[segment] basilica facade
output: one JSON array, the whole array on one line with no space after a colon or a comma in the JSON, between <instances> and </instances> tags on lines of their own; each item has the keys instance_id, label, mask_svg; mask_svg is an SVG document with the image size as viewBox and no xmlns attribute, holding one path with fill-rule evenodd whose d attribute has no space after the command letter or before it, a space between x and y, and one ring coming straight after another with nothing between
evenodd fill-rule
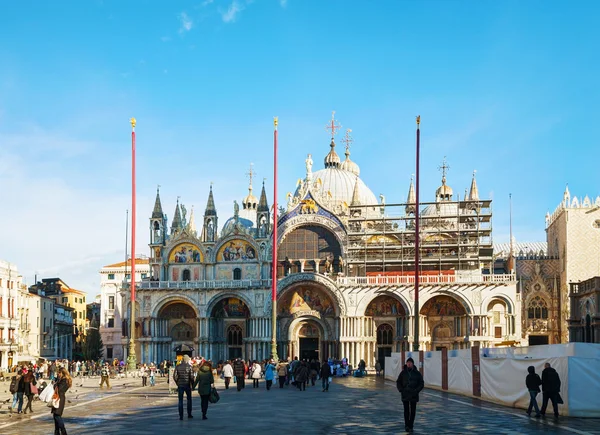
<instances>
[{"instance_id":1,"label":"basilica facade","mask_svg":"<svg viewBox=\"0 0 600 435\"><path fill-rule=\"evenodd\" d=\"M416 206L414 186L411 180L406 203L387 203L382 194L378 199L360 177L360 166L351 159L348 145L343 159L339 157L333 135L321 169L313 171L314 160L308 155L304 164L304 173L275 222L278 227L277 340L279 358L348 358L354 366L363 358L370 368L394 351L413 349L415 315L419 320L421 349L428 350L515 345L521 338L521 308L514 274L493 274L491 200L480 199L475 177L461 200L447 183L447 166L442 164L442 181L432 201ZM195 216L178 202L171 222L167 221L158 191L149 223L150 237L149 276L137 284L136 313L137 359L144 362L173 359L175 346L188 345L195 354L215 361L232 358L261 359L270 357L271 323L272 212L264 186L258 198L254 194L251 180L247 196L233 206L233 215L220 226L212 186L198 230ZM418 311L414 308L415 243L415 215L421 216L421 260L419 272L421 282ZM123 358L126 351L130 305L128 291L122 291L117 304L124 322L116 327L122 332Z\"/></svg>"}]
</instances>

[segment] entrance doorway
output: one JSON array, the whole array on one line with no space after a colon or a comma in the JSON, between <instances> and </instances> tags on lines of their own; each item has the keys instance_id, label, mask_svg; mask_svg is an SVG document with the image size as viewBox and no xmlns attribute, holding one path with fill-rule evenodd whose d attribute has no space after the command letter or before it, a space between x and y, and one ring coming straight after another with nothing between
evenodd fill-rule
<instances>
[{"instance_id":1,"label":"entrance doorway","mask_svg":"<svg viewBox=\"0 0 600 435\"><path fill-rule=\"evenodd\" d=\"M313 360L311 359L319 360L319 338L314 338L303 337L299 338L300 354L300 359Z\"/></svg>"},{"instance_id":2,"label":"entrance doorway","mask_svg":"<svg viewBox=\"0 0 600 435\"><path fill-rule=\"evenodd\" d=\"M529 338L529 344L530 346L537 345L546 345L549 343L548 336L546 335L530 335Z\"/></svg>"},{"instance_id":3,"label":"entrance doorway","mask_svg":"<svg viewBox=\"0 0 600 435\"><path fill-rule=\"evenodd\" d=\"M385 357L390 357L392 352L392 347L384 346L386 347L378 346L378 355L377 360L380 362L382 369L385 369Z\"/></svg>"}]
</instances>

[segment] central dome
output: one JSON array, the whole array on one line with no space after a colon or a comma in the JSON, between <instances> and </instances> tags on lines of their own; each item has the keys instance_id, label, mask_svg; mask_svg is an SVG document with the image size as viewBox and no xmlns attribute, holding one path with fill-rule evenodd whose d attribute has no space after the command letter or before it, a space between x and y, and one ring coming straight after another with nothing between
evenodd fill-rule
<instances>
[{"instance_id":1,"label":"central dome","mask_svg":"<svg viewBox=\"0 0 600 435\"><path fill-rule=\"evenodd\" d=\"M361 205L378 205L377 197L372 192L358 176L351 172L339 168L329 167L312 173L312 181L311 190L316 193L324 196L332 202L335 208L342 206L348 207L352 204L353 194L355 186L358 182L358 199ZM300 195L300 187L295 191L295 196Z\"/></svg>"}]
</instances>

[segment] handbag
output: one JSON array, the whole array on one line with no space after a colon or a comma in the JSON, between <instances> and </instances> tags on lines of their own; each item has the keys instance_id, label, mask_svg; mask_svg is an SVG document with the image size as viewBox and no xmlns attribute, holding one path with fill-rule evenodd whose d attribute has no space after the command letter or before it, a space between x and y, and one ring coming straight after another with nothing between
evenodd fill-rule
<instances>
[{"instance_id":1,"label":"handbag","mask_svg":"<svg viewBox=\"0 0 600 435\"><path fill-rule=\"evenodd\" d=\"M561 393L557 393L557 404L564 404L564 401L560 394Z\"/></svg>"},{"instance_id":2,"label":"handbag","mask_svg":"<svg viewBox=\"0 0 600 435\"><path fill-rule=\"evenodd\" d=\"M30 392L33 396L34 395L39 393L37 386L35 386L32 382L30 385Z\"/></svg>"},{"instance_id":3,"label":"handbag","mask_svg":"<svg viewBox=\"0 0 600 435\"><path fill-rule=\"evenodd\" d=\"M39 395L40 400L43 402L47 403L51 403L52 402L53 390L51 386L47 386L47 387L43 389L41 393Z\"/></svg>"},{"instance_id":4,"label":"handbag","mask_svg":"<svg viewBox=\"0 0 600 435\"><path fill-rule=\"evenodd\" d=\"M220 399L220 397L215 387L211 388L211 391L209 395L209 402L214 404L218 402Z\"/></svg>"},{"instance_id":5,"label":"handbag","mask_svg":"<svg viewBox=\"0 0 600 435\"><path fill-rule=\"evenodd\" d=\"M332 377L328 377L328 382L331 383L332 381Z\"/></svg>"}]
</instances>

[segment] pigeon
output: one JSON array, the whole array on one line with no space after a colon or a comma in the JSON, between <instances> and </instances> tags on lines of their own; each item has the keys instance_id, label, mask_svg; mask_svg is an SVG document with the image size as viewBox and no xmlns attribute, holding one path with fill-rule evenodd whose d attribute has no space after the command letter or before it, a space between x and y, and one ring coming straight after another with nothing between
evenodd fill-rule
<instances>
[{"instance_id":1,"label":"pigeon","mask_svg":"<svg viewBox=\"0 0 600 435\"><path fill-rule=\"evenodd\" d=\"M70 405L72 403L71 400L67 400L67 401Z\"/></svg>"},{"instance_id":2,"label":"pigeon","mask_svg":"<svg viewBox=\"0 0 600 435\"><path fill-rule=\"evenodd\" d=\"M148 397L149 396L145 395L145 399L148 399Z\"/></svg>"},{"instance_id":3,"label":"pigeon","mask_svg":"<svg viewBox=\"0 0 600 435\"><path fill-rule=\"evenodd\" d=\"M79 396L78 394L75 398L75 400L78 400Z\"/></svg>"}]
</instances>

